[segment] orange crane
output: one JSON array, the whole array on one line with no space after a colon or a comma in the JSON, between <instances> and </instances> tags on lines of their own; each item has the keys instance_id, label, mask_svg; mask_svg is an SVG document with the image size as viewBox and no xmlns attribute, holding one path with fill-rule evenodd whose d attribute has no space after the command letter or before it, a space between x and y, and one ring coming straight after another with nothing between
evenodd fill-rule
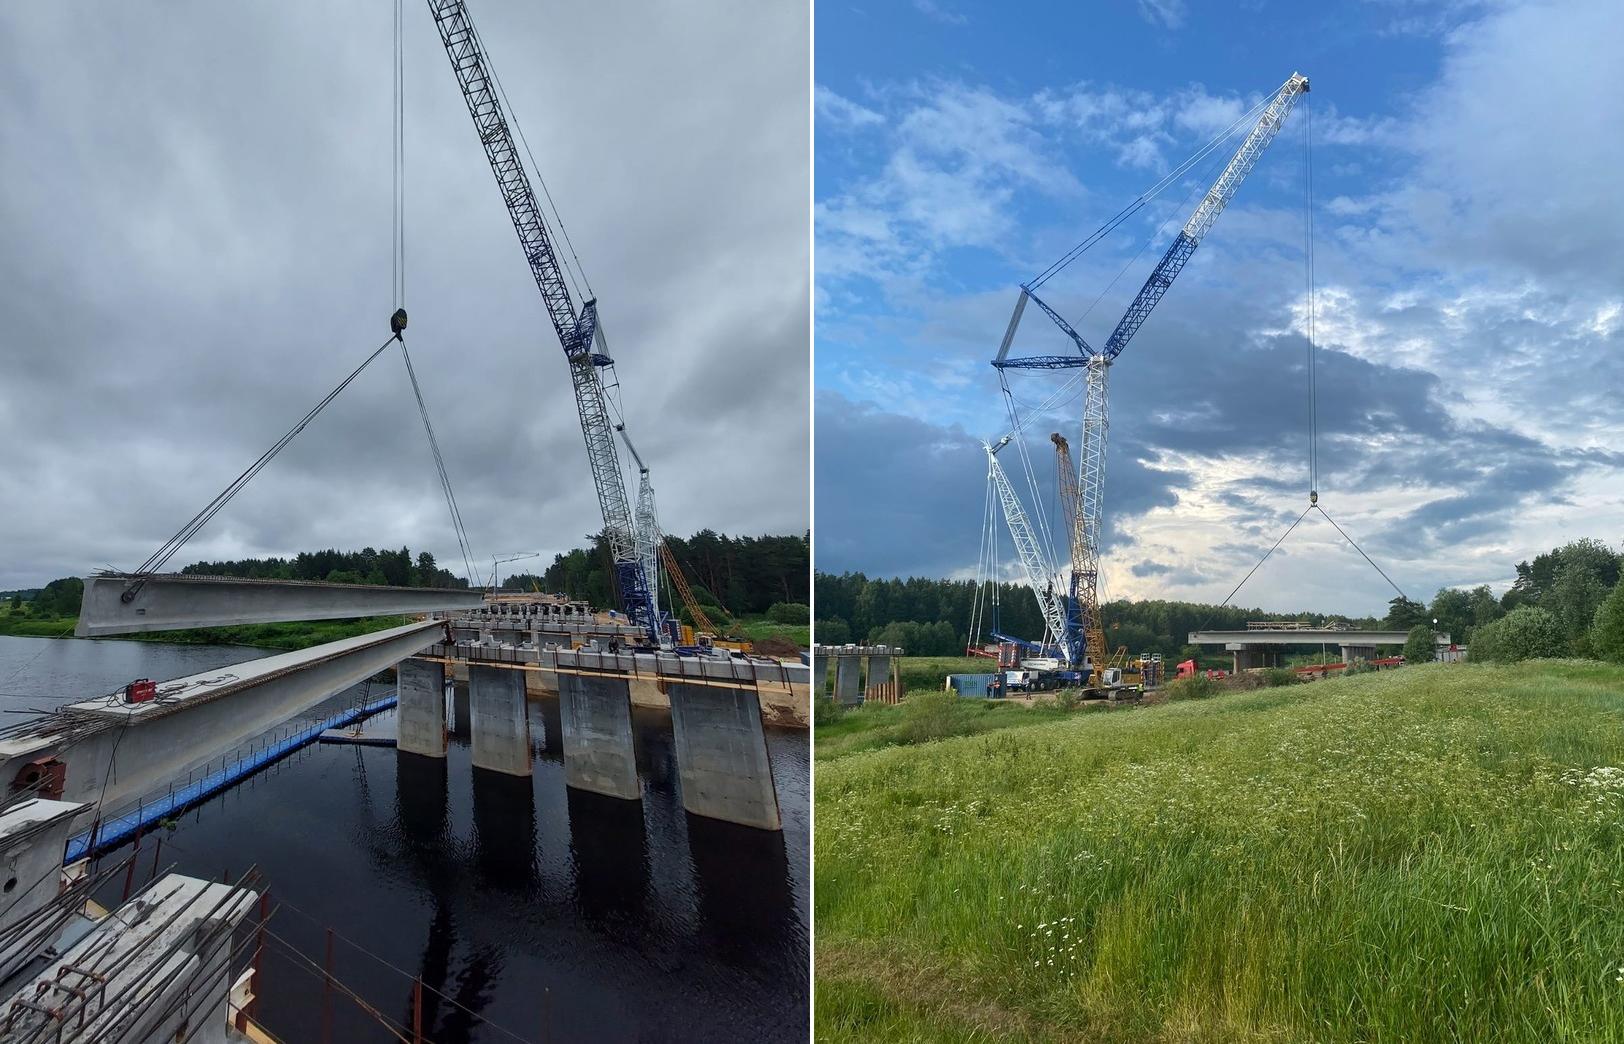
<instances>
[{"instance_id":1,"label":"orange crane","mask_svg":"<svg viewBox=\"0 0 1624 1044\"><path fill-rule=\"evenodd\" d=\"M660 558L690 617L697 633L702 630L720 638L720 632L704 612L693 596L684 576L674 556L663 539L657 542Z\"/></svg>"}]
</instances>

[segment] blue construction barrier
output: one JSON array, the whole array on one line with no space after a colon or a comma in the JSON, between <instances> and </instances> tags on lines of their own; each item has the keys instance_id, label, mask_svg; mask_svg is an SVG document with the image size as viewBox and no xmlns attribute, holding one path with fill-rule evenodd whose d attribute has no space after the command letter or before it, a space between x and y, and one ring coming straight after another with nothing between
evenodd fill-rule
<instances>
[{"instance_id":1,"label":"blue construction barrier","mask_svg":"<svg viewBox=\"0 0 1624 1044\"><path fill-rule=\"evenodd\" d=\"M317 741L324 731L349 725L395 706L398 697L392 693L380 699L317 722L261 749L251 752L213 772L163 794L139 802L134 810L99 822L90 830L69 839L64 860L66 865L117 847L159 821L185 811L301 748Z\"/></svg>"}]
</instances>

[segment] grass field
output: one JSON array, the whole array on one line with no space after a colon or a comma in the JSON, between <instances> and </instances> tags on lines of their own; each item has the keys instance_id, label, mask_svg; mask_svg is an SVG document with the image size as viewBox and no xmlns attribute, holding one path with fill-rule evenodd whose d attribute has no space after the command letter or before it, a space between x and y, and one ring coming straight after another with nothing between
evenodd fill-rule
<instances>
[{"instance_id":1,"label":"grass field","mask_svg":"<svg viewBox=\"0 0 1624 1044\"><path fill-rule=\"evenodd\" d=\"M821 1040L1374 1041L1624 1041L1624 669L1586 662L1544 661L1509 667L1434 665L1107 714L1022 717L1031 711L981 713L1024 726L874 751L821 749L816 780L816 1037Z\"/></svg>"},{"instance_id":2,"label":"grass field","mask_svg":"<svg viewBox=\"0 0 1624 1044\"><path fill-rule=\"evenodd\" d=\"M810 646L810 636L811 628L809 624L781 624L771 621L764 615L735 618L733 629L752 642L757 642L772 638L787 640L793 642L803 649Z\"/></svg>"}]
</instances>

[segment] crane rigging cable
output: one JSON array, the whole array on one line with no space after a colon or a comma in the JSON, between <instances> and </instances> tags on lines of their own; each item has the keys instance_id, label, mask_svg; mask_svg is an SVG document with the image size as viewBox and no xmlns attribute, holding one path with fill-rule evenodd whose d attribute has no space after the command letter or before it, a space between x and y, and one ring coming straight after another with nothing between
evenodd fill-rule
<instances>
[{"instance_id":1,"label":"crane rigging cable","mask_svg":"<svg viewBox=\"0 0 1624 1044\"><path fill-rule=\"evenodd\" d=\"M1037 289L1085 253L1117 227L1140 210L1202 159L1234 135L1238 129L1256 119L1281 88L1277 86L1199 149L1065 254L1027 284L1029 289Z\"/></svg>"},{"instance_id":2,"label":"crane rigging cable","mask_svg":"<svg viewBox=\"0 0 1624 1044\"><path fill-rule=\"evenodd\" d=\"M403 337L407 322L404 301L405 272L404 231L405 170L403 100L403 41L401 0L395 4L394 42L393 139L392 274L391 294L397 307L391 318L391 336L369 355L280 438L133 571L137 579L125 593L126 600L133 598L143 578L160 570L347 387L394 342L401 345L403 360L419 406L470 584L474 583L473 557L448 474Z\"/></svg>"},{"instance_id":3,"label":"crane rigging cable","mask_svg":"<svg viewBox=\"0 0 1624 1044\"><path fill-rule=\"evenodd\" d=\"M346 388L356 379L365 368L398 339L392 334L290 429L168 540L134 571L139 576L149 575L160 569L250 481L301 432Z\"/></svg>"},{"instance_id":4,"label":"crane rigging cable","mask_svg":"<svg viewBox=\"0 0 1624 1044\"><path fill-rule=\"evenodd\" d=\"M1305 368L1308 400L1307 441L1309 504L1219 605L1227 605L1240 590L1312 511L1317 511L1336 531L1382 578L1401 598L1408 599L1407 595L1319 504L1319 475L1317 449L1318 426L1317 405L1317 317L1314 257L1311 99L1305 97L1303 128L1305 305L1304 328L1306 344Z\"/></svg>"},{"instance_id":5,"label":"crane rigging cable","mask_svg":"<svg viewBox=\"0 0 1624 1044\"><path fill-rule=\"evenodd\" d=\"M471 587L476 583L473 554L448 473L415 371L403 338L407 322L405 308L405 191L406 169L404 138L404 35L403 0L396 0L394 14L393 159L394 208L392 215L395 283L393 289L396 311L392 319L392 328L401 348L401 356L417 403L465 569L465 576Z\"/></svg>"}]
</instances>

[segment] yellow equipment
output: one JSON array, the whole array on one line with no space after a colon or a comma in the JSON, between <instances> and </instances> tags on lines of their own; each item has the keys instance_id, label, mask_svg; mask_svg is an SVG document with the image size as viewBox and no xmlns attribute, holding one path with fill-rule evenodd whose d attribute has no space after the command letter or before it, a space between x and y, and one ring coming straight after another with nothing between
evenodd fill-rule
<instances>
[{"instance_id":1,"label":"yellow equipment","mask_svg":"<svg viewBox=\"0 0 1624 1044\"><path fill-rule=\"evenodd\" d=\"M676 589L697 630L719 636L720 632L707 616L694 598L682 572L669 548L661 539L658 544L660 558L673 585Z\"/></svg>"}]
</instances>

